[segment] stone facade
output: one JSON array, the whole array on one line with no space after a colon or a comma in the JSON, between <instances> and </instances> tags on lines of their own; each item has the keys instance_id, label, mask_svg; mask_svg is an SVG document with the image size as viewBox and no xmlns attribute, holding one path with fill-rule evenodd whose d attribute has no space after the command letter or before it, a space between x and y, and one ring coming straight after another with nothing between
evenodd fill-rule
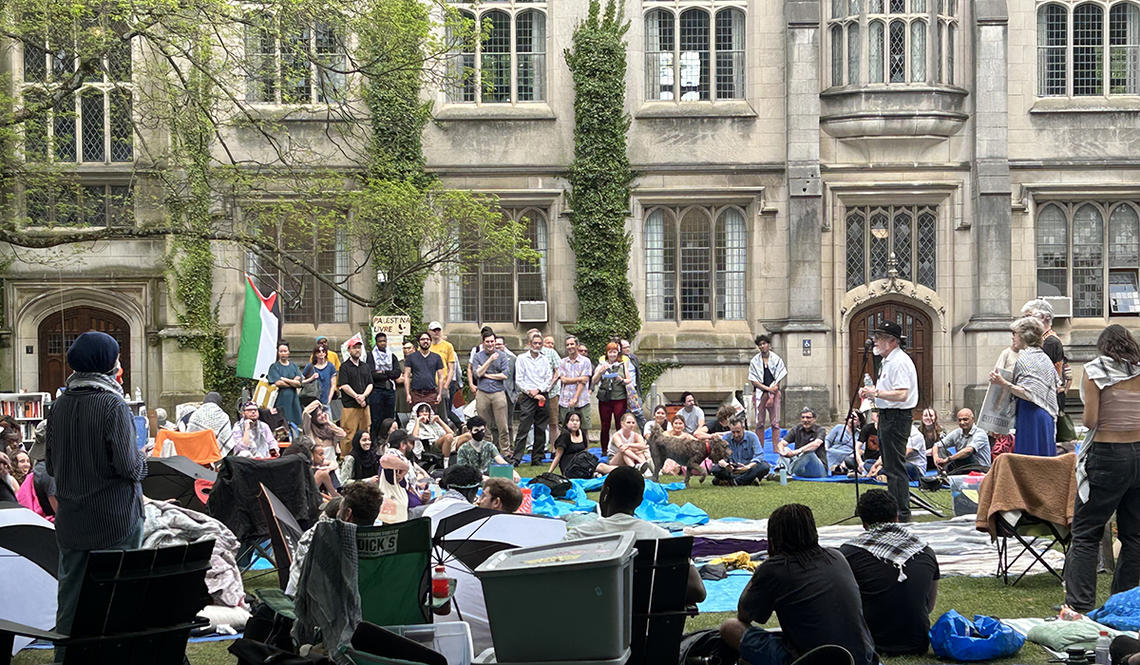
<instances>
[{"instance_id":1,"label":"stone facade","mask_svg":"<svg viewBox=\"0 0 1140 665\"><path fill-rule=\"evenodd\" d=\"M695 288L684 266L692 251L684 238L678 256L675 313L694 292L717 302L704 317L646 320L634 344L643 359L677 360L685 367L663 374L656 391L668 402L690 389L710 404L744 387L755 334L769 333L790 370L786 414L807 403L831 416L845 407L867 313L890 306L891 316L912 317L928 373L923 397L942 412L980 402L987 371L1009 340L1008 323L1020 304L1039 295L1037 212L1048 203L1140 201L1140 159L1132 139L1140 129L1140 92L1087 95L1042 95L1038 47L1038 3L994 0L864 0L852 15L844 0L627 0L629 154L636 174L628 224L632 242L629 278L645 319L662 282L654 282L659 246L646 228L652 211L737 210L743 213L743 237L725 240L710 232L699 264L711 275L705 289ZM425 320L440 319L457 348L471 348L481 324L490 323L517 347L523 330L537 326L561 339L576 321L575 263L569 246L564 174L573 152L573 88L562 55L588 2L515 3L499 0L482 3L477 11L504 10L515 22L528 9L544 13L542 90L539 101L519 101L523 75L513 66L511 103L475 103L429 89L436 115L423 141L428 165L449 185L497 194L506 207L538 209L545 215L547 322L489 321L463 314L453 279L435 275L426 286ZM134 368L143 367L148 398L165 402L197 391L201 372L177 343L176 315L165 291L161 244L131 243L103 245L57 271L14 265L5 280L5 313L12 350L0 373L4 387L36 388L36 329L51 308L82 302L115 311L129 321ZM662 100L662 86L696 87L688 46L679 46L672 76L646 54L668 50L646 17L662 10L678 17L680 40L700 38L700 22L690 10L705 10L705 37L717 48L732 49L720 30L744 30L743 53L730 72L744 88L716 101ZM1107 303L1099 315L1057 319L1057 328L1076 362L1091 357L1094 339L1108 321L1136 327L1135 316L1109 316ZM714 315L732 296L716 292L713 263L726 261L711 244L744 251L742 316ZM242 290L240 271L219 268L216 289L235 354ZM319 325L320 332L340 340L366 320L366 312L352 305L343 322ZM286 337L306 344L317 329L312 323L288 323ZM891 278L877 249L887 237L897 251ZM867 212L858 238L849 236L852 210ZM893 13L909 21L896 51ZM720 60L713 61L704 84L718 90ZM730 8L743 14L739 24L714 18ZM890 232L875 226L877 213L892 215ZM869 247L865 266L856 258L865 241ZM878 20L885 44L873 49ZM241 266L242 256L227 256L227 267ZM1073 218L1070 238L1084 222Z\"/></svg>"}]
</instances>

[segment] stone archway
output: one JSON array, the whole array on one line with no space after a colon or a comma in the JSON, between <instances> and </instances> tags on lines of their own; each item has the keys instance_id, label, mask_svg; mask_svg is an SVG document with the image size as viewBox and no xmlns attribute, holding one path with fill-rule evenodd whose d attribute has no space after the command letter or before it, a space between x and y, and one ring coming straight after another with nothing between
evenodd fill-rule
<instances>
[{"instance_id":1,"label":"stone archway","mask_svg":"<svg viewBox=\"0 0 1140 665\"><path fill-rule=\"evenodd\" d=\"M67 364L66 353L71 344L78 335L89 330L104 332L114 337L120 346L120 362L123 368L123 388L129 393L131 386L131 340L130 327L126 320L111 311L94 307L78 306L51 313L40 322L37 333L39 353L38 362L39 390L52 393L63 384L71 371Z\"/></svg>"},{"instance_id":2,"label":"stone archway","mask_svg":"<svg viewBox=\"0 0 1140 665\"><path fill-rule=\"evenodd\" d=\"M876 326L884 320L894 321L900 325L907 340L905 350L911 356L917 371L919 383L919 409L932 405L934 394L933 371L933 329L931 319L922 309L903 300L886 299L874 302L854 312L849 320L849 348L850 386L861 385L863 371L860 367L865 341Z\"/></svg>"}]
</instances>

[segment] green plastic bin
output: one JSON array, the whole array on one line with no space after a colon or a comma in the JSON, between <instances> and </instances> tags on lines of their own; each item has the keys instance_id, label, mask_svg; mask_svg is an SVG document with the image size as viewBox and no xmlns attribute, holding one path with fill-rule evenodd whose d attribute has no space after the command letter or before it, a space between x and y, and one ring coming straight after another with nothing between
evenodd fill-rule
<instances>
[{"instance_id":1,"label":"green plastic bin","mask_svg":"<svg viewBox=\"0 0 1140 665\"><path fill-rule=\"evenodd\" d=\"M619 665L628 659L631 634L633 563L636 552L634 533L620 533L533 547L502 551L489 558L474 571L482 585L497 663L519 663ZM540 604L540 597L549 600Z\"/></svg>"}]
</instances>

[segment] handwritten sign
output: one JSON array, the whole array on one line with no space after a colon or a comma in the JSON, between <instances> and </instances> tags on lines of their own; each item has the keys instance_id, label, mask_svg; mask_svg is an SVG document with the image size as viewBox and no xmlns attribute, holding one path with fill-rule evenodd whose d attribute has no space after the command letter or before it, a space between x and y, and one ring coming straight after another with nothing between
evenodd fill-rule
<instances>
[{"instance_id":1,"label":"handwritten sign","mask_svg":"<svg viewBox=\"0 0 1140 665\"><path fill-rule=\"evenodd\" d=\"M377 333L382 332L389 336L406 336L411 334L410 320L410 316L390 315L388 316L373 316L371 325L373 336Z\"/></svg>"}]
</instances>

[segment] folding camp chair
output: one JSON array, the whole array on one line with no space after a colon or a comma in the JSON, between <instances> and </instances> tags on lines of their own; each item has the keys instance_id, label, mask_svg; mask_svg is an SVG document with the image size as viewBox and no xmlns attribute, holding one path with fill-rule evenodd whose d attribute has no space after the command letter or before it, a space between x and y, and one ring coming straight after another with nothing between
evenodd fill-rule
<instances>
[{"instance_id":1,"label":"folding camp chair","mask_svg":"<svg viewBox=\"0 0 1140 665\"><path fill-rule=\"evenodd\" d=\"M203 466L209 466L219 461L223 458L213 430L204 430L193 432L180 432L162 429L157 432L152 457L163 457L164 446L168 440L174 447L174 455L184 456Z\"/></svg>"},{"instance_id":2,"label":"folding camp chair","mask_svg":"<svg viewBox=\"0 0 1140 665\"><path fill-rule=\"evenodd\" d=\"M632 605L633 610L630 655L626 665L633 665L678 662L680 646L685 622L688 617L696 614L695 608L687 609L685 600L693 538L687 536L655 540L640 540L636 542L637 554L634 563Z\"/></svg>"},{"instance_id":3,"label":"folding camp chair","mask_svg":"<svg viewBox=\"0 0 1140 665\"><path fill-rule=\"evenodd\" d=\"M263 483L259 483L260 491L258 495L259 505L269 531L269 537L272 548L273 558L276 567L280 588L285 589L290 575L290 571L298 543L304 531L288 509Z\"/></svg>"},{"instance_id":4,"label":"folding camp chair","mask_svg":"<svg viewBox=\"0 0 1140 665\"><path fill-rule=\"evenodd\" d=\"M1012 525L1007 519L1008 513L1000 513L996 521L998 544L998 565L997 574L1002 576L1004 584L1014 586L1038 563L1042 566L1059 581L1063 582L1063 565L1061 571L1056 570L1045 558L1045 553L1056 546L1060 546L1062 552L1067 554L1071 538L1068 528L1022 513ZM1009 578L1010 569L1025 553L1034 560L1010 583ZM1010 559L1010 538L1022 547ZM1038 542L1045 543L1044 547L1038 547Z\"/></svg>"},{"instance_id":5,"label":"folding camp chair","mask_svg":"<svg viewBox=\"0 0 1140 665\"><path fill-rule=\"evenodd\" d=\"M389 626L432 623L433 616L430 605L431 518L421 518L396 524L357 528L358 566L358 586L360 591L362 619L379 626Z\"/></svg>"},{"instance_id":6,"label":"folding camp chair","mask_svg":"<svg viewBox=\"0 0 1140 665\"><path fill-rule=\"evenodd\" d=\"M0 619L0 665L10 664L14 634L46 640L67 648L63 664L116 663L146 663L154 665L182 665L190 631L209 622L194 617L210 600L204 583L215 541L209 540L192 544L145 550L112 550L92 552L89 556L72 627L69 635L36 629Z\"/></svg>"}]
</instances>

